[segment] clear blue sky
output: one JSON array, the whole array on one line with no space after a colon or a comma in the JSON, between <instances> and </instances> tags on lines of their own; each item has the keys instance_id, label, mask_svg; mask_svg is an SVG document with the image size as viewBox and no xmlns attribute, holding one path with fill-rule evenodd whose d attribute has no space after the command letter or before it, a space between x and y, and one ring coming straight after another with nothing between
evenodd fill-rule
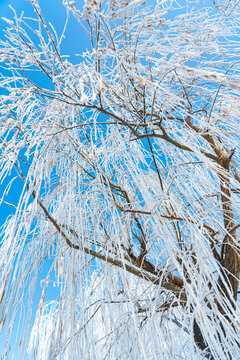
<instances>
[{"instance_id":1,"label":"clear blue sky","mask_svg":"<svg viewBox=\"0 0 240 360\"><path fill-rule=\"evenodd\" d=\"M70 55L70 60L75 63L78 59L73 55L80 52L85 51L88 44L85 36L83 36L82 31L80 27L72 17L69 23L69 27L66 33L66 38L62 45L62 54L66 55ZM46 19L52 23L59 34L62 31L65 19L65 14L66 12L61 0L38 0ZM4 39L4 29L7 25L2 19L2 17L9 18L13 17L13 13L9 6L9 5L13 6L19 16L23 10L26 17L31 17L33 13L31 5L25 0L0 0L0 39ZM16 180L13 184L12 188L8 196L5 200L10 203L14 203L16 204L22 190L22 184L21 180ZM0 226L5 222L6 218L15 212L14 207L3 204L0 207ZM41 288L38 286L33 307L33 312L37 310L37 308L41 294ZM43 279L45 277L51 262L47 261L44 266L40 275ZM11 178L11 176L5 180L3 184L0 184L0 196ZM54 299L55 296L53 287L47 294L47 300ZM21 358L17 353L17 351L12 351L12 359L17 360ZM3 340L0 334L0 356L2 355L3 345ZM0 88L0 95L3 95L3 89ZM4 74L3 70L0 67L0 74ZM16 344L16 349L19 347ZM83 4L83 0L79 0L81 1ZM17 344L17 339L15 343ZM15 344L10 344L14 346Z\"/></svg>"},{"instance_id":2,"label":"clear blue sky","mask_svg":"<svg viewBox=\"0 0 240 360\"><path fill-rule=\"evenodd\" d=\"M69 24L68 30L66 33L66 38L62 45L62 54L69 55L72 62L76 62L77 58L73 55L76 53L81 53L81 51L85 50L87 46L86 37L82 36L82 30L75 20L71 17ZM57 32L61 33L64 25L65 15L66 12L61 0L39 0L39 3L47 20L53 24ZM33 16L32 6L25 0L0 0L0 39L4 39L4 30L7 25L2 19L2 17L10 18L13 16L13 12L9 7L9 5L13 6L18 15L23 11L26 16ZM13 185L12 190L10 191L8 196L5 200L10 203L16 203L22 189L22 182L16 180ZM7 217L15 211L13 207L3 204L0 206L0 226L4 223ZM0 197L3 190L9 181L9 177L4 183L0 185ZM0 88L0 95L3 94L3 89ZM0 74L4 72L0 67Z\"/></svg>"}]
</instances>

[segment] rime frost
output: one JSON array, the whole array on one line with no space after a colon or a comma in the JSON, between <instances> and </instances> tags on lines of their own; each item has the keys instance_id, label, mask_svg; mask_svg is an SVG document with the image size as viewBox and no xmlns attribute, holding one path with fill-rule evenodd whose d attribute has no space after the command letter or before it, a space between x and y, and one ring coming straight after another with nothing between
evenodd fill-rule
<instances>
[{"instance_id":1,"label":"rime frost","mask_svg":"<svg viewBox=\"0 0 240 360\"><path fill-rule=\"evenodd\" d=\"M240 152L239 60L239 8L230 2L215 2L209 9L199 1L193 2L156 1L150 8L144 1L85 0L83 9L78 9L80 1L64 1L67 17L63 33L57 34L53 26L46 21L37 0L30 0L36 15L35 21L14 14L14 20L6 20L6 39L0 42L0 61L4 72L0 79L0 85L4 90L0 105L0 180L3 185L0 205L5 206L10 203L8 195L14 188L19 190L11 204L13 211L1 228L0 263L0 326L5 340L1 355L6 359L11 357L8 342L20 357L43 360L168 359L239 359L239 300L238 289L240 265L239 257L240 191L239 158ZM79 55L79 63L61 53L70 11L79 24L79 38L86 36L91 46Z\"/></svg>"}]
</instances>

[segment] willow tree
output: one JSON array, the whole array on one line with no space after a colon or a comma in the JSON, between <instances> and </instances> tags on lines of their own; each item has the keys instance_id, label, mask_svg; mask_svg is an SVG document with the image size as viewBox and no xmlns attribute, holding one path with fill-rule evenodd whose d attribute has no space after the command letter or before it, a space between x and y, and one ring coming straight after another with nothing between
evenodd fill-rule
<instances>
[{"instance_id":1,"label":"willow tree","mask_svg":"<svg viewBox=\"0 0 240 360\"><path fill-rule=\"evenodd\" d=\"M16 187L22 188L21 194L13 202L15 209L2 226L0 256L1 280L0 284L1 324L5 338L3 349L4 360L11 355L11 349L19 348L23 359L29 351L31 359L174 359L179 357L187 359L239 359L238 289L240 265L239 252L240 176L238 171L240 138L239 73L239 29L237 1L224 4L187 3L159 0L148 4L142 0L116 1L85 0L84 9L78 9L74 1L65 1L66 21L62 34L58 34L46 19L37 0L30 0L36 16L32 19L14 13L13 20L7 20L5 40L1 41L1 87L5 90L1 100L1 180L6 184L2 193L1 204L9 203L7 194ZM74 63L61 50L70 17L79 23L79 40L88 36L89 46ZM48 292L54 293L54 301L46 301ZM42 295L34 297L35 292L41 286ZM31 311L37 300L39 304L37 311Z\"/></svg>"}]
</instances>

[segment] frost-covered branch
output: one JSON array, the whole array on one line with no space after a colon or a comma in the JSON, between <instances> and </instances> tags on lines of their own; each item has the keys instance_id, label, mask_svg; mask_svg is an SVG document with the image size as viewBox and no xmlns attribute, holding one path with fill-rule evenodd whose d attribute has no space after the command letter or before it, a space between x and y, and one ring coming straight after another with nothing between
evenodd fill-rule
<instances>
[{"instance_id":1,"label":"frost-covered branch","mask_svg":"<svg viewBox=\"0 0 240 360\"><path fill-rule=\"evenodd\" d=\"M239 118L239 37L238 6L229 2L215 2L208 7L200 1L176 3L172 1L160 0L147 5L144 1L86 0L82 9L73 1L65 1L66 16L60 35L48 21L40 1L30 0L35 18L13 13L13 20L6 20L5 39L0 41L1 87L4 91L0 105L0 180L5 188L1 194L0 205L13 204L12 211L1 229L0 264L0 311L1 327L5 337L5 358L10 357L9 340L14 338L15 326L19 326L18 341L25 359L27 350L34 359L171 359L180 356L187 358L239 359L239 275L240 271L239 230ZM62 52L73 20L79 25L79 40L86 36L87 46L74 60ZM7 198L15 186L20 189L14 199ZM31 313L36 297L40 307ZM29 336L31 317L35 321ZM48 296L54 296L54 301L48 302Z\"/></svg>"}]
</instances>

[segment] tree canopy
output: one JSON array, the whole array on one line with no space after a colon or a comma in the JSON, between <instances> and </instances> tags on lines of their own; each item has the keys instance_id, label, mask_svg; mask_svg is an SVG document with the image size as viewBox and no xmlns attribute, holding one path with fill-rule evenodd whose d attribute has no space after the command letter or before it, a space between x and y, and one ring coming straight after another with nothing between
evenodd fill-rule
<instances>
[{"instance_id":1,"label":"tree canopy","mask_svg":"<svg viewBox=\"0 0 240 360\"><path fill-rule=\"evenodd\" d=\"M80 1L64 1L67 19L60 34L46 18L40 0L29 0L34 11L32 19L14 11L12 19L6 19L5 40L0 41L1 87L3 91L0 104L0 178L4 186L0 201L2 205L8 203L8 195L16 186L22 189L12 204L14 210L1 227L0 266L0 320L4 339L3 359L9 358L12 349L17 349L24 360L28 352L31 359L90 359L239 359L239 297L238 292L240 268L239 242L240 220L240 162L239 1L218 2L158 0L154 1L132 0L85 0L83 8ZM90 45L73 59L62 52L62 44L67 41L66 32L73 18L79 25L79 42L85 35ZM55 296L53 301L47 301L49 292ZM38 290L41 285L41 294L36 301ZM38 310L32 311L37 300Z\"/></svg>"}]
</instances>

